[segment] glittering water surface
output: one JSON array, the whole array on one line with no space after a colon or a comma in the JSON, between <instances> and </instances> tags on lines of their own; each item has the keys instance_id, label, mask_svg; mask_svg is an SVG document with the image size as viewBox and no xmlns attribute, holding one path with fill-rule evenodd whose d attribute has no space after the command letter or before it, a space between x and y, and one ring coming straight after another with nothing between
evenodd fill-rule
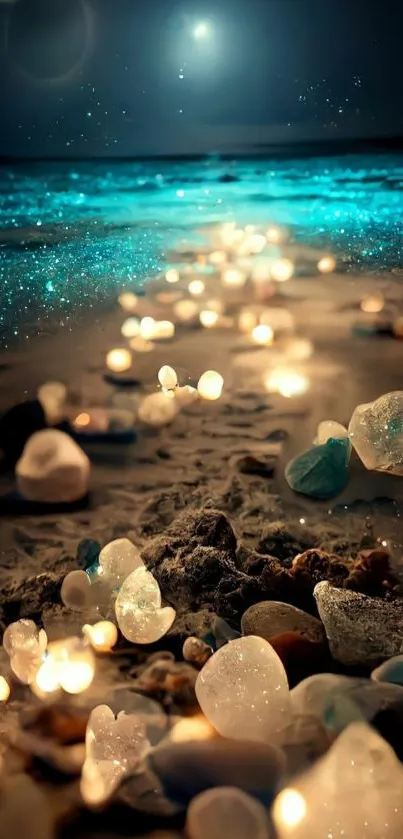
<instances>
[{"instance_id":1,"label":"glittering water surface","mask_svg":"<svg viewBox=\"0 0 403 839\"><path fill-rule=\"evenodd\" d=\"M14 336L30 336L50 322L73 322L81 310L99 306L120 288L141 284L164 265L164 251L181 238L191 238L204 223L236 219L240 224L276 222L288 225L296 238L315 245L330 246L358 269L381 270L403 265L403 155L386 154L303 159L225 162L212 159L205 162L141 162L43 163L0 170L0 337L4 345Z\"/></svg>"}]
</instances>

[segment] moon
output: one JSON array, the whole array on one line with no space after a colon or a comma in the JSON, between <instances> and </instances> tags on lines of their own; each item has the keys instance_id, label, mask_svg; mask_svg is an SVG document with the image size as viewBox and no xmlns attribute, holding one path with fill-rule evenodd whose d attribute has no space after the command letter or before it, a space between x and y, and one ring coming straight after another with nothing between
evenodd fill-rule
<instances>
[{"instance_id":1,"label":"moon","mask_svg":"<svg viewBox=\"0 0 403 839\"><path fill-rule=\"evenodd\" d=\"M194 36L197 40L201 40L207 37L210 33L210 28L209 24L205 21L201 21L194 27Z\"/></svg>"}]
</instances>

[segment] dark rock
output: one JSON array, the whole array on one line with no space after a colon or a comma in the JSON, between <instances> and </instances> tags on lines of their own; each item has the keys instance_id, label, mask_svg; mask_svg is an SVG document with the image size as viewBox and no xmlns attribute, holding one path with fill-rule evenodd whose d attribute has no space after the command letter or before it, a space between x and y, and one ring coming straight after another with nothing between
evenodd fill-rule
<instances>
[{"instance_id":1,"label":"dark rock","mask_svg":"<svg viewBox=\"0 0 403 839\"><path fill-rule=\"evenodd\" d=\"M149 757L152 770L160 780L169 797L185 805L196 795L204 790L217 786L233 786L251 793L267 803L271 800L275 789L284 769L285 763L284 756L280 750L272 746L255 742L237 741L217 737L210 740L168 744L157 748Z\"/></svg>"},{"instance_id":2,"label":"dark rock","mask_svg":"<svg viewBox=\"0 0 403 839\"><path fill-rule=\"evenodd\" d=\"M98 562L101 546L97 541L90 539L83 539L79 544L77 548L77 564L78 568L85 570L91 567L94 563Z\"/></svg>"},{"instance_id":3,"label":"dark rock","mask_svg":"<svg viewBox=\"0 0 403 839\"><path fill-rule=\"evenodd\" d=\"M32 400L14 406L7 412L0 417L0 450L3 451L7 467L14 467L21 456L26 443L31 436L36 432L46 428L47 424L44 411L41 404L38 400Z\"/></svg>"},{"instance_id":4,"label":"dark rock","mask_svg":"<svg viewBox=\"0 0 403 839\"><path fill-rule=\"evenodd\" d=\"M289 631L271 638L270 642L280 658L286 671L289 684L291 689L303 679L326 669L327 660L326 655L326 645L323 643L312 641L298 632Z\"/></svg>"},{"instance_id":5,"label":"dark rock","mask_svg":"<svg viewBox=\"0 0 403 839\"><path fill-rule=\"evenodd\" d=\"M257 635L272 643L272 639L277 636L281 637L285 633L295 633L313 643L323 647L326 643L326 637L323 625L320 620L287 603L272 601L264 601L250 607L243 615L241 621L242 630L244 635Z\"/></svg>"},{"instance_id":6,"label":"dark rock","mask_svg":"<svg viewBox=\"0 0 403 839\"><path fill-rule=\"evenodd\" d=\"M178 662L163 658L157 659L148 664L138 677L133 686L150 696L157 698L164 704L172 705L174 702L181 706L196 707L197 701L195 696L194 687L198 671L186 662Z\"/></svg>"},{"instance_id":7,"label":"dark rock","mask_svg":"<svg viewBox=\"0 0 403 839\"><path fill-rule=\"evenodd\" d=\"M237 470L243 474L253 475L268 479L273 478L274 477L277 458L273 457L267 459L266 461L250 455L244 455L236 461Z\"/></svg>"},{"instance_id":8,"label":"dark rock","mask_svg":"<svg viewBox=\"0 0 403 839\"><path fill-rule=\"evenodd\" d=\"M52 604L59 600L59 592L64 573L62 572L58 575L45 572L16 581L11 581L4 586L0 592L0 605L7 623L23 618L40 615L44 607Z\"/></svg>"},{"instance_id":9,"label":"dark rock","mask_svg":"<svg viewBox=\"0 0 403 839\"><path fill-rule=\"evenodd\" d=\"M223 183L230 183L239 182L240 178L234 175L232 175L228 173L227 173L218 177L218 182Z\"/></svg>"},{"instance_id":10,"label":"dark rock","mask_svg":"<svg viewBox=\"0 0 403 839\"><path fill-rule=\"evenodd\" d=\"M379 548L369 550L362 550L352 564L349 575L345 581L345 587L349 589L373 596L381 596L397 587L397 580L393 575L393 571L390 565L390 558L388 552Z\"/></svg>"},{"instance_id":11,"label":"dark rock","mask_svg":"<svg viewBox=\"0 0 403 839\"><path fill-rule=\"evenodd\" d=\"M333 585L340 586L344 585L345 581L348 576L349 572L348 564L341 559L338 555L328 553L320 549L309 549L294 558L290 574L295 578L296 585L307 592L312 593L316 584L325 580L330 581Z\"/></svg>"},{"instance_id":12,"label":"dark rock","mask_svg":"<svg viewBox=\"0 0 403 839\"><path fill-rule=\"evenodd\" d=\"M265 528L257 547L258 553L270 555L275 557L286 565L290 565L295 556L301 553L314 544L314 536L307 529L302 527L298 524L286 524L278 521L268 524Z\"/></svg>"}]
</instances>

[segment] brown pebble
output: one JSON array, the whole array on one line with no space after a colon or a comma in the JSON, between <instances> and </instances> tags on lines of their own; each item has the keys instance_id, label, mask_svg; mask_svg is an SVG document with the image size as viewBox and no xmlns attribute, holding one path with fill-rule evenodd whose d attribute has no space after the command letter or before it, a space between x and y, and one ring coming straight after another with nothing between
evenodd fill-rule
<instances>
[{"instance_id":1,"label":"brown pebble","mask_svg":"<svg viewBox=\"0 0 403 839\"><path fill-rule=\"evenodd\" d=\"M213 652L210 646L201 639L191 636L184 641L183 648L183 658L187 661L195 664L202 667L211 656Z\"/></svg>"},{"instance_id":2,"label":"brown pebble","mask_svg":"<svg viewBox=\"0 0 403 839\"><path fill-rule=\"evenodd\" d=\"M325 646L323 643L311 641L300 633L289 631L275 637L270 640L272 646L281 660L286 670L288 681L291 688L307 677L318 673L323 670L325 663Z\"/></svg>"}]
</instances>

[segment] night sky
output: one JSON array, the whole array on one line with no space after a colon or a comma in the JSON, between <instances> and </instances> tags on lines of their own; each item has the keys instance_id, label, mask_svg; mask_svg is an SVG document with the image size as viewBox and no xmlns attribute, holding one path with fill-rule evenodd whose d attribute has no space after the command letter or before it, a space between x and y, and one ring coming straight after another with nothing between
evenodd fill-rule
<instances>
[{"instance_id":1,"label":"night sky","mask_svg":"<svg viewBox=\"0 0 403 839\"><path fill-rule=\"evenodd\" d=\"M0 0L0 30L1 116L0 155L41 156L120 156L245 150L263 144L354 137L403 135L403 0L6 0Z\"/></svg>"}]
</instances>

